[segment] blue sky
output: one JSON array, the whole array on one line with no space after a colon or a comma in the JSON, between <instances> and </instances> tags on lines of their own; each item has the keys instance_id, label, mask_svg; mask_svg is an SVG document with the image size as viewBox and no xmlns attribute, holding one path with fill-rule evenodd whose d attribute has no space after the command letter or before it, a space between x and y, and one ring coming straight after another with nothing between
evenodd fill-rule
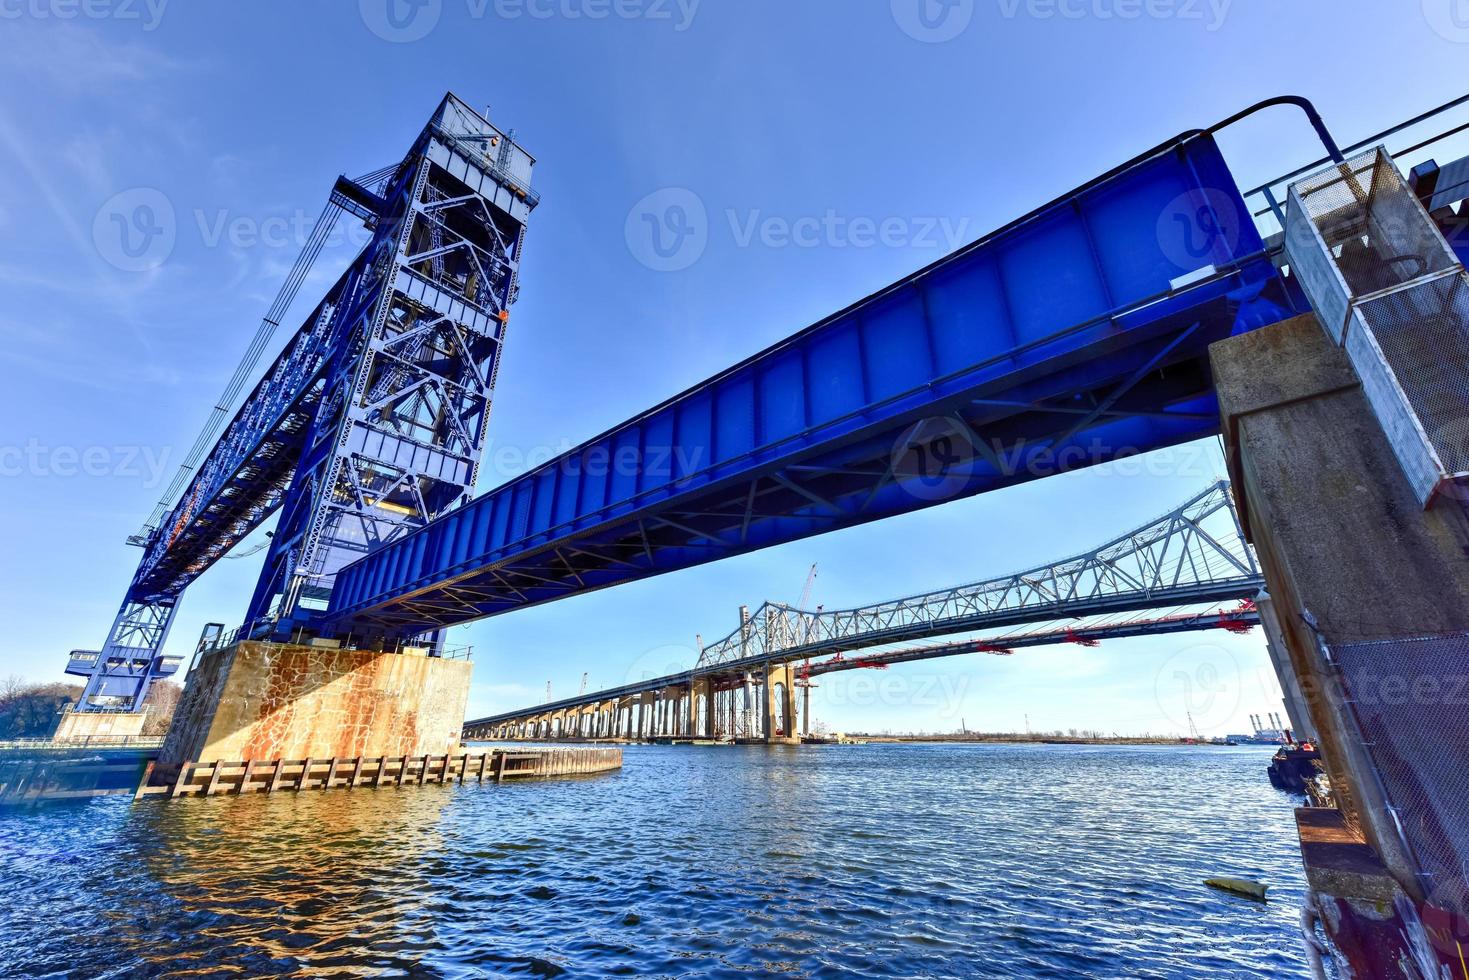
<instances>
[{"instance_id":1,"label":"blue sky","mask_svg":"<svg viewBox=\"0 0 1469 980\"><path fill-rule=\"evenodd\" d=\"M100 645L139 554L122 543L144 520L234 367L338 173L365 173L398 159L446 89L490 110L540 160L521 300L498 389L484 489L670 395L1181 130L1209 124L1258 99L1288 91L1312 97L1345 143L1463 92L1469 60L1469 5L1459 0L1289 0L952 0L646 0L362 0L209 4L135 0L0 0L0 155L6 162L0 193L0 364L1 610L0 675L59 679L67 649ZM1084 549L1173 506L1221 474L1217 449L1205 442L1126 469L1103 467L458 629L452 640L478 649L472 713L506 709L575 689L585 671L594 687L694 659L694 634L726 634L740 604L798 597L810 564L821 567L813 600L835 608L986 577ZM1246 714L1278 707L1260 639L1209 635L1028 652L1006 661L961 658L822 687L816 717L838 729L948 729L1089 728L1122 732L1182 730L1177 664L1218 664L1227 680L1203 727L1240 730ZM695 260L660 269L627 226L640 200L690 194L708 214L707 241ZM1242 184L1304 163L1312 149L1296 117L1280 113L1233 132L1223 146ZM239 623L259 557L224 560L186 595L170 648L189 650L205 621ZM110 200L159 199L172 241L166 255L138 264L105 243ZM344 236L302 290L312 300L352 253ZM860 233L865 221L898 231L874 243Z\"/></svg>"}]
</instances>

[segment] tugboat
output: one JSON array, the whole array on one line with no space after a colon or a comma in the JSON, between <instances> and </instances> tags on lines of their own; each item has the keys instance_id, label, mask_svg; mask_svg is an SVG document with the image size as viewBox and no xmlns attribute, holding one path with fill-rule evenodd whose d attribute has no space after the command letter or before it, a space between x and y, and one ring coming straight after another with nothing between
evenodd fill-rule
<instances>
[{"instance_id":1,"label":"tugboat","mask_svg":"<svg viewBox=\"0 0 1469 980\"><path fill-rule=\"evenodd\" d=\"M1281 746L1272 758L1267 774L1274 788L1294 793L1307 793L1309 785L1321 774L1320 753L1312 740L1307 739L1298 744L1291 742ZM1288 740L1291 735L1287 729Z\"/></svg>"}]
</instances>

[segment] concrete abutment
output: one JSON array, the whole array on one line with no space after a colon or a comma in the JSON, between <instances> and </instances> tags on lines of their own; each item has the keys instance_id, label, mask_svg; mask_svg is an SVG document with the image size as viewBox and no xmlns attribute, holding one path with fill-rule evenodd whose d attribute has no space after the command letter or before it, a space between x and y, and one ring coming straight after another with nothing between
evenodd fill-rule
<instances>
[{"instance_id":1,"label":"concrete abutment","mask_svg":"<svg viewBox=\"0 0 1469 980\"><path fill-rule=\"evenodd\" d=\"M191 674L158 761L168 764L244 759L256 760L441 755L452 753L459 747L472 669L470 663L413 655L247 641L205 654Z\"/></svg>"},{"instance_id":2,"label":"concrete abutment","mask_svg":"<svg viewBox=\"0 0 1469 980\"><path fill-rule=\"evenodd\" d=\"M1426 510L1413 490L1346 354L1327 337L1312 314L1220 341L1211 350L1233 483L1246 534L1255 546L1270 591L1262 619L1292 722L1317 741L1329 773L1334 807L1299 810L1303 857L1323 924L1355 976L1410 976L1392 965L1438 954L1458 968L1457 946L1469 943L1461 912L1435 907L1435 887L1401 822L1401 800L1392 800L1362 726L1364 717L1379 725L1377 753L1389 752L1394 766L1438 752L1464 763L1463 726L1433 700L1401 710L1382 700L1389 682L1408 691L1425 675L1400 662L1383 661L1378 675L1344 672L1343 648L1367 642L1469 633L1469 523L1462 501L1445 495ZM1415 953L1408 937L1423 933L1422 921L1454 922L1452 942L1428 941ZM1462 822L1463 813L1438 812L1434 818ZM1340 813L1337 822L1323 821L1317 809Z\"/></svg>"}]
</instances>

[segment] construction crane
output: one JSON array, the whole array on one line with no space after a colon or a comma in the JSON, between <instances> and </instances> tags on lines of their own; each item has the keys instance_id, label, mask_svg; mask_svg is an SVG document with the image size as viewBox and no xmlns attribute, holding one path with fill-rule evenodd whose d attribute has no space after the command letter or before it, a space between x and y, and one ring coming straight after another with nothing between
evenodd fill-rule
<instances>
[{"instance_id":1,"label":"construction crane","mask_svg":"<svg viewBox=\"0 0 1469 980\"><path fill-rule=\"evenodd\" d=\"M802 689L802 730L804 736L810 737L810 692L813 686L810 677L810 661L808 657L793 685ZM796 606L797 610L805 610L810 601L819 566L814 562L810 568L802 591ZM809 641L809 635L801 637L801 643ZM811 627L808 623L806 628L808 632Z\"/></svg>"},{"instance_id":2,"label":"construction crane","mask_svg":"<svg viewBox=\"0 0 1469 980\"><path fill-rule=\"evenodd\" d=\"M796 605L796 608L804 610L806 609L811 597L818 570L818 565L813 563L810 568L799 600Z\"/></svg>"}]
</instances>

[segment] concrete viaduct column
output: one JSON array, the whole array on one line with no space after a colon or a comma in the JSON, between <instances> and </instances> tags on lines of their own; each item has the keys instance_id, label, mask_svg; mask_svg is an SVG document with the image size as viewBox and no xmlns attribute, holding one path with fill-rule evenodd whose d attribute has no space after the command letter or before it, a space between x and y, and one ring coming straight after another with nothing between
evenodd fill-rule
<instances>
[{"instance_id":1,"label":"concrete viaduct column","mask_svg":"<svg viewBox=\"0 0 1469 980\"><path fill-rule=\"evenodd\" d=\"M765 673L765 697L763 705L765 728L765 741L770 744L799 744L799 736L795 731L795 701L789 665L774 666L767 663ZM783 726L781 732L777 735L777 728Z\"/></svg>"},{"instance_id":2,"label":"concrete viaduct column","mask_svg":"<svg viewBox=\"0 0 1469 980\"><path fill-rule=\"evenodd\" d=\"M714 686L711 676L697 678L692 682L690 690L690 715L692 723L690 731L693 738L712 739L714 735L715 708L714 699Z\"/></svg>"},{"instance_id":3,"label":"concrete viaduct column","mask_svg":"<svg viewBox=\"0 0 1469 980\"><path fill-rule=\"evenodd\" d=\"M1298 678L1306 729L1319 740L1335 794L1399 883L1413 893L1415 862L1397 828L1343 690L1339 667L1322 652L1362 641L1469 632L1469 520L1462 502L1449 493L1425 510L1416 497L1345 353L1325 336L1314 316L1306 315L1216 343L1211 350L1232 477L1246 534L1256 546L1272 600L1271 613L1289 670L1280 680L1288 695ZM1353 691L1358 699L1382 693Z\"/></svg>"}]
</instances>

